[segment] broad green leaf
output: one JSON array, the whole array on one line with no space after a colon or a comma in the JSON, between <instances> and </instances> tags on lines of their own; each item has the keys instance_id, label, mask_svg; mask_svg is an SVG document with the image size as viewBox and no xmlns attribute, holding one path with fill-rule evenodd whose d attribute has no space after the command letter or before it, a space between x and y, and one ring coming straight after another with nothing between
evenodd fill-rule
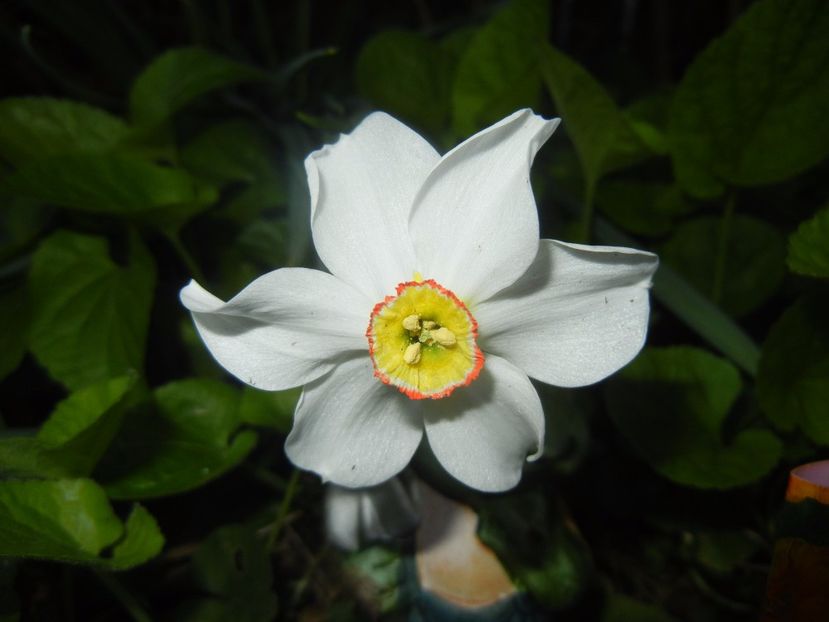
<instances>
[{"instance_id":1,"label":"broad green leaf","mask_svg":"<svg viewBox=\"0 0 829 622\"><path fill-rule=\"evenodd\" d=\"M131 117L136 124L153 125L163 122L195 99L211 91L243 82L267 79L266 73L196 46L170 50L159 56L138 76L133 84L129 98Z\"/></svg>"},{"instance_id":2,"label":"broad green leaf","mask_svg":"<svg viewBox=\"0 0 829 622\"><path fill-rule=\"evenodd\" d=\"M288 200L286 193L285 182L274 174L254 181L229 200L227 204L217 209L217 216L228 219L240 224L249 226L258 221L266 211L272 211L285 206Z\"/></svg>"},{"instance_id":3,"label":"broad green leaf","mask_svg":"<svg viewBox=\"0 0 829 622\"><path fill-rule=\"evenodd\" d=\"M48 481L0 481L0 556L30 557L89 564L111 569L123 569L140 564L158 554L163 544L163 538L153 518L139 505L135 506L125 526L115 515L102 489L91 480L83 479Z\"/></svg>"},{"instance_id":4,"label":"broad green leaf","mask_svg":"<svg viewBox=\"0 0 829 622\"><path fill-rule=\"evenodd\" d=\"M785 246L783 238L776 228L760 220L747 216L737 215L724 223L722 218L704 217L686 222L676 228L673 234L661 248L659 253L662 260L673 267L698 289L713 299L716 288L720 290L720 305L733 316L741 316L759 307L776 292L785 274ZM727 244L724 258L719 258L721 236L725 233ZM716 286L718 261L724 261L721 284Z\"/></svg>"},{"instance_id":5,"label":"broad green leaf","mask_svg":"<svg viewBox=\"0 0 829 622\"><path fill-rule=\"evenodd\" d=\"M811 219L802 223L796 232L789 237L787 262L790 269L794 272L810 276L825 278L829 277L829 208L824 208Z\"/></svg>"},{"instance_id":6,"label":"broad green leaf","mask_svg":"<svg viewBox=\"0 0 829 622\"><path fill-rule=\"evenodd\" d=\"M241 622L269 622L275 618L277 611L277 599L271 587L273 580L271 565L266 544L248 527L241 525L221 527L207 538L193 556L193 569L198 586L212 597L186 603L176 611L175 619L198 622L219 622L232 619Z\"/></svg>"},{"instance_id":7,"label":"broad green leaf","mask_svg":"<svg viewBox=\"0 0 829 622\"><path fill-rule=\"evenodd\" d=\"M493 549L516 585L528 591L547 608L555 610L567 608L577 602L590 583L593 570L588 548L562 516L541 493L524 493L486 501L477 509L479 514L478 534L483 542Z\"/></svg>"},{"instance_id":8,"label":"broad green leaf","mask_svg":"<svg viewBox=\"0 0 829 622\"><path fill-rule=\"evenodd\" d=\"M102 238L60 231L43 241L34 255L29 278L29 287L33 307L29 342L31 350L53 378L74 389L133 370L141 370L143 366L145 343L155 282L155 270L152 258L138 237L131 233L127 241L127 263L123 266L117 264L109 257L107 241Z\"/></svg>"},{"instance_id":9,"label":"broad green leaf","mask_svg":"<svg viewBox=\"0 0 829 622\"><path fill-rule=\"evenodd\" d=\"M376 606L382 614L387 615L391 613L401 606L405 593L405 585L401 581L402 566L404 562L400 552L378 545L374 545L348 555L345 566L360 584L367 585L371 596L370 602Z\"/></svg>"},{"instance_id":10,"label":"broad green leaf","mask_svg":"<svg viewBox=\"0 0 829 622\"><path fill-rule=\"evenodd\" d=\"M824 113L829 106L829 73L826 69L826 60L829 55L829 4L821 0L761 0L750 6L726 33L711 43L692 63L676 91L671 113L669 136L676 174L682 184L690 193L703 197L716 196L725 182L742 186L751 186L776 182L789 178L820 162L829 152L829 117Z\"/></svg>"},{"instance_id":11,"label":"broad green leaf","mask_svg":"<svg viewBox=\"0 0 829 622\"><path fill-rule=\"evenodd\" d=\"M669 233L678 218L693 211L693 206L685 200L678 186L664 183L618 179L608 179L598 186L595 201L597 206L614 224L633 234L649 236L661 236Z\"/></svg>"},{"instance_id":12,"label":"broad green leaf","mask_svg":"<svg viewBox=\"0 0 829 622\"><path fill-rule=\"evenodd\" d=\"M26 289L21 287L0 291L0 335L0 380L18 367L27 348L27 337L30 320L30 305Z\"/></svg>"},{"instance_id":13,"label":"broad green leaf","mask_svg":"<svg viewBox=\"0 0 829 622\"><path fill-rule=\"evenodd\" d=\"M288 259L287 252L289 237L287 222L283 220L267 220L262 217L247 224L236 239L234 250L246 259L257 263L271 270L275 266L285 265Z\"/></svg>"},{"instance_id":14,"label":"broad green leaf","mask_svg":"<svg viewBox=\"0 0 829 622\"><path fill-rule=\"evenodd\" d=\"M472 36L459 61L452 92L452 117L454 130L458 135L467 136L521 108L536 107L540 95L539 52L548 35L548 26L550 19L548 0L511 0Z\"/></svg>"},{"instance_id":15,"label":"broad green leaf","mask_svg":"<svg viewBox=\"0 0 829 622\"><path fill-rule=\"evenodd\" d=\"M273 149L263 138L260 130L245 121L239 120L231 120L212 126L186 145L181 152L181 161L183 166L196 175L218 185L234 181L252 182L269 176L275 166L269 155Z\"/></svg>"},{"instance_id":16,"label":"broad green leaf","mask_svg":"<svg viewBox=\"0 0 829 622\"><path fill-rule=\"evenodd\" d=\"M195 488L217 477L238 464L256 444L257 435L250 431L239 431L239 391L218 381L191 379L167 384L155 390L153 407L129 412L118 434L97 470L97 476L111 497L134 499L170 495Z\"/></svg>"},{"instance_id":17,"label":"broad green leaf","mask_svg":"<svg viewBox=\"0 0 829 622\"><path fill-rule=\"evenodd\" d=\"M829 402L829 327L826 320L829 297L824 294L805 298L790 307L772 327L763 346L757 382L757 389L761 407L772 422L784 430L799 428L814 441L822 445L829 445L829 418L826 413Z\"/></svg>"},{"instance_id":18,"label":"broad green leaf","mask_svg":"<svg viewBox=\"0 0 829 622\"><path fill-rule=\"evenodd\" d=\"M103 213L149 221L159 224L182 221L215 201L218 196L215 188L198 182L184 170L158 165L135 156L93 155L58 156L31 162L17 169L0 183L0 192L25 199L95 213Z\"/></svg>"},{"instance_id":19,"label":"broad green leaf","mask_svg":"<svg viewBox=\"0 0 829 622\"><path fill-rule=\"evenodd\" d=\"M269 392L246 386L243 390L240 405L240 420L246 423L275 429L285 435L290 431L293 421L294 410L301 393L301 389L290 389L285 391Z\"/></svg>"},{"instance_id":20,"label":"broad green leaf","mask_svg":"<svg viewBox=\"0 0 829 622\"><path fill-rule=\"evenodd\" d=\"M694 543L696 560L710 570L722 574L726 574L734 570L735 566L746 561L762 547L762 541L759 536L751 537L745 531L729 530L707 530L695 534Z\"/></svg>"},{"instance_id":21,"label":"broad green leaf","mask_svg":"<svg viewBox=\"0 0 829 622\"><path fill-rule=\"evenodd\" d=\"M742 384L736 368L725 360L699 349L688 347L648 348L608 384L606 394L608 409L614 422L636 452L662 475L678 483L699 488L727 489L751 483L765 476L778 462L782 449L781 443L770 431L756 428L741 429L731 438L725 438L723 426L742 388Z\"/></svg>"},{"instance_id":22,"label":"broad green leaf","mask_svg":"<svg viewBox=\"0 0 829 622\"><path fill-rule=\"evenodd\" d=\"M135 378L131 376L124 376L87 386L74 393L59 403L49 418L41 427L36 436L11 435L0 439L0 475L20 477L79 477L88 476L109 445L118 429L126 405L128 392L134 386Z\"/></svg>"},{"instance_id":23,"label":"broad green leaf","mask_svg":"<svg viewBox=\"0 0 829 622\"><path fill-rule=\"evenodd\" d=\"M584 171L588 197L592 196L597 181L606 173L642 160L650 155L650 151L638 137L627 118L623 115L604 88L580 65L563 53L549 45L545 45L541 54L541 71L547 89L555 102L557 110L563 119L563 126L572 140Z\"/></svg>"},{"instance_id":24,"label":"broad green leaf","mask_svg":"<svg viewBox=\"0 0 829 622\"><path fill-rule=\"evenodd\" d=\"M742 369L752 376L756 375L760 354L760 349L747 333L730 317L692 286L680 275L663 262L660 266L654 278L653 291L655 298L690 328ZM637 245L636 241L613 227L600 217L596 222L596 237L602 244L633 247Z\"/></svg>"},{"instance_id":25,"label":"broad green leaf","mask_svg":"<svg viewBox=\"0 0 829 622\"><path fill-rule=\"evenodd\" d=\"M380 33L369 40L360 52L355 65L355 77L359 92L377 107L434 135L438 134L447 124L450 112L450 91L455 59L451 58L438 44L419 34L398 30L388 30Z\"/></svg>"},{"instance_id":26,"label":"broad green leaf","mask_svg":"<svg viewBox=\"0 0 829 622\"><path fill-rule=\"evenodd\" d=\"M127 132L127 127L123 120L104 111L79 102L41 97L8 98L0 102L0 156L17 165L32 159L38 159L51 156L89 152L106 152L114 148Z\"/></svg>"}]
</instances>

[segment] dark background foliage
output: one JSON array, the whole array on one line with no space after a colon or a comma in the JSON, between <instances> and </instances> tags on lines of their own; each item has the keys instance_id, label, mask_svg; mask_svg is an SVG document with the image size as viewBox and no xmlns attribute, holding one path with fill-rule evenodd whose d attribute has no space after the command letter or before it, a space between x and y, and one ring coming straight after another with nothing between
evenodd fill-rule
<instances>
[{"instance_id":1,"label":"dark background foliage","mask_svg":"<svg viewBox=\"0 0 829 622\"><path fill-rule=\"evenodd\" d=\"M791 466L828 456L829 335L825 318L829 256L827 190L829 122L829 6L820 0L698 1L512 0L508 2L266 2L262 0L150 2L13 0L0 6L4 74L0 110L0 620L288 620L402 618L416 593L406 546L342 554L325 544L321 521L323 489L317 478L295 472L281 451L298 391L267 395L238 385L210 359L177 300L178 289L194 276L219 295L230 296L259 274L283 265L317 265L309 239L303 157L351 128L369 111L381 108L409 123L442 150L522 106L565 121L534 164L533 179L544 237L643 248L660 253L648 346L630 366L608 381L577 391L538 386L549 422L545 458L527 467L519 489L493 498L462 491L425 468L420 475L479 508L482 536L542 610L566 620L740 621L756 619L762 603L786 478Z\"/></svg>"}]
</instances>

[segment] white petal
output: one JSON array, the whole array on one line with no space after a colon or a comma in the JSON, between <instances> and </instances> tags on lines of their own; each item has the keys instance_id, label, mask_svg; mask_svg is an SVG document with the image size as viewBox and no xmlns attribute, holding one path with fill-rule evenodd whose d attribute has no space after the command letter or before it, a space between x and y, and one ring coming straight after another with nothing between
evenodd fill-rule
<instances>
[{"instance_id":1,"label":"white petal","mask_svg":"<svg viewBox=\"0 0 829 622\"><path fill-rule=\"evenodd\" d=\"M480 376L469 387L458 390L449 397L428 404L424 410L427 436L432 450L439 461L450 474L468 486L487 492L505 491L516 485L520 479L524 461L530 453L530 459L537 458L543 449L544 429L544 417L539 397L526 375L509 362L495 355L488 355Z\"/></svg>"},{"instance_id":2,"label":"white petal","mask_svg":"<svg viewBox=\"0 0 829 622\"><path fill-rule=\"evenodd\" d=\"M354 289L327 273L301 268L286 268L271 272L255 280L226 304L193 281L180 291L181 302L190 310L199 333L213 356L225 369L245 383L267 390L280 390L304 384L330 371L343 356L368 347L365 335L372 304Z\"/></svg>"},{"instance_id":3,"label":"white petal","mask_svg":"<svg viewBox=\"0 0 829 622\"><path fill-rule=\"evenodd\" d=\"M330 541L346 550L353 551L370 542L388 542L412 530L417 525L419 517L412 498L399 477L394 477L377 486L353 489L330 484L326 486L325 501L325 516L326 530Z\"/></svg>"},{"instance_id":4,"label":"white petal","mask_svg":"<svg viewBox=\"0 0 829 622\"><path fill-rule=\"evenodd\" d=\"M419 402L410 400L394 388L385 385L374 377L370 358L366 355L342 363L329 375L306 386L296 409L293 429L287 439L285 449L290 460L298 467L316 472L325 480L347 487L364 487L379 484L400 472L409 462L421 439L422 425Z\"/></svg>"},{"instance_id":5,"label":"white petal","mask_svg":"<svg viewBox=\"0 0 829 622\"><path fill-rule=\"evenodd\" d=\"M398 283L412 279L415 268L414 256L408 233L408 217L415 194L439 158L437 152L414 131L384 113L375 113L368 116L351 134L342 136L337 143L310 154L305 162L311 197L311 211L313 238L317 253L331 272L377 301L392 293Z\"/></svg>"},{"instance_id":6,"label":"white petal","mask_svg":"<svg viewBox=\"0 0 829 622\"><path fill-rule=\"evenodd\" d=\"M600 381L626 364L639 352L645 340L649 314L649 287L659 259L653 254L626 248L577 245L542 239L535 263L519 281L493 298L479 305L473 312L479 324L480 345L484 351L499 354L517 365L533 378L555 385L569 387L588 385Z\"/></svg>"},{"instance_id":7,"label":"white petal","mask_svg":"<svg viewBox=\"0 0 829 622\"><path fill-rule=\"evenodd\" d=\"M420 272L426 278L433 278L466 300L473 302L484 300L515 281L527 268L535 257L539 237L537 211L530 182L530 167L536 153L558 125L560 119L546 120L527 109L518 112L475 135L445 155L430 174L415 201L410 220L410 229Z\"/></svg>"},{"instance_id":8,"label":"white petal","mask_svg":"<svg viewBox=\"0 0 829 622\"><path fill-rule=\"evenodd\" d=\"M362 491L344 488L334 485L326 485L325 490L324 508L326 532L330 541L341 548L350 551L356 551L360 545L360 508Z\"/></svg>"}]
</instances>

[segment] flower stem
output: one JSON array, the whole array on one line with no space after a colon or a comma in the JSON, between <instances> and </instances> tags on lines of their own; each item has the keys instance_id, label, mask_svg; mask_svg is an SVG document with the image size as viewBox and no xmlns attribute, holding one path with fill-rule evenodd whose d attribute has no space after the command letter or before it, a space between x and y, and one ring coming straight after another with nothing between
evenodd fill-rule
<instances>
[{"instance_id":1,"label":"flower stem","mask_svg":"<svg viewBox=\"0 0 829 622\"><path fill-rule=\"evenodd\" d=\"M129 614L134 622L152 622L152 618L143 608L138 601L115 577L108 573L97 570L93 571L98 579L110 592Z\"/></svg>"},{"instance_id":2,"label":"flower stem","mask_svg":"<svg viewBox=\"0 0 829 622\"><path fill-rule=\"evenodd\" d=\"M716 259L711 292L711 301L719 305L722 300L730 236L736 201L733 192L727 199L722 217L720 223L719 238L718 238Z\"/></svg>"},{"instance_id":3,"label":"flower stem","mask_svg":"<svg viewBox=\"0 0 829 622\"><path fill-rule=\"evenodd\" d=\"M195 279L203 283L207 280L195 260L183 244L177 232L169 231L165 231L165 235L178 256L185 265Z\"/></svg>"},{"instance_id":4,"label":"flower stem","mask_svg":"<svg viewBox=\"0 0 829 622\"><path fill-rule=\"evenodd\" d=\"M284 525L298 487L300 472L298 469L294 469L288 482L286 490L279 507L269 535L267 545L269 550L272 550Z\"/></svg>"}]
</instances>

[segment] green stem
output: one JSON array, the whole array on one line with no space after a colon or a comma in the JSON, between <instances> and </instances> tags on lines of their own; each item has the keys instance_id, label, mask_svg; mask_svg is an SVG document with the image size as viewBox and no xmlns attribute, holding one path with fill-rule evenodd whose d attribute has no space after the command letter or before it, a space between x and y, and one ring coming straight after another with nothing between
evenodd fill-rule
<instances>
[{"instance_id":1,"label":"green stem","mask_svg":"<svg viewBox=\"0 0 829 622\"><path fill-rule=\"evenodd\" d=\"M287 488L279 507L269 535L267 545L269 550L272 550L285 523L289 511L292 505L294 497L298 488L300 473L299 469L294 469L288 482Z\"/></svg>"},{"instance_id":2,"label":"green stem","mask_svg":"<svg viewBox=\"0 0 829 622\"><path fill-rule=\"evenodd\" d=\"M165 231L165 235L181 260L185 265L195 279L202 283L206 282L205 276L192 256L181 241L177 232Z\"/></svg>"},{"instance_id":3,"label":"green stem","mask_svg":"<svg viewBox=\"0 0 829 622\"><path fill-rule=\"evenodd\" d=\"M724 212L721 219L716 258L711 294L711 301L719 305L722 300L727 262L727 258L732 224L735 208L735 198L733 192L727 200L725 205Z\"/></svg>"},{"instance_id":4,"label":"green stem","mask_svg":"<svg viewBox=\"0 0 829 622\"><path fill-rule=\"evenodd\" d=\"M585 181L585 196L578 229L577 234L577 241L583 243L589 243L591 239L594 209L594 201L596 182L588 177Z\"/></svg>"},{"instance_id":5,"label":"green stem","mask_svg":"<svg viewBox=\"0 0 829 622\"><path fill-rule=\"evenodd\" d=\"M92 571L99 580L111 593L122 606L127 611L134 622L152 622L152 618L143 608L135 597L116 579L111 574L97 570Z\"/></svg>"}]
</instances>

